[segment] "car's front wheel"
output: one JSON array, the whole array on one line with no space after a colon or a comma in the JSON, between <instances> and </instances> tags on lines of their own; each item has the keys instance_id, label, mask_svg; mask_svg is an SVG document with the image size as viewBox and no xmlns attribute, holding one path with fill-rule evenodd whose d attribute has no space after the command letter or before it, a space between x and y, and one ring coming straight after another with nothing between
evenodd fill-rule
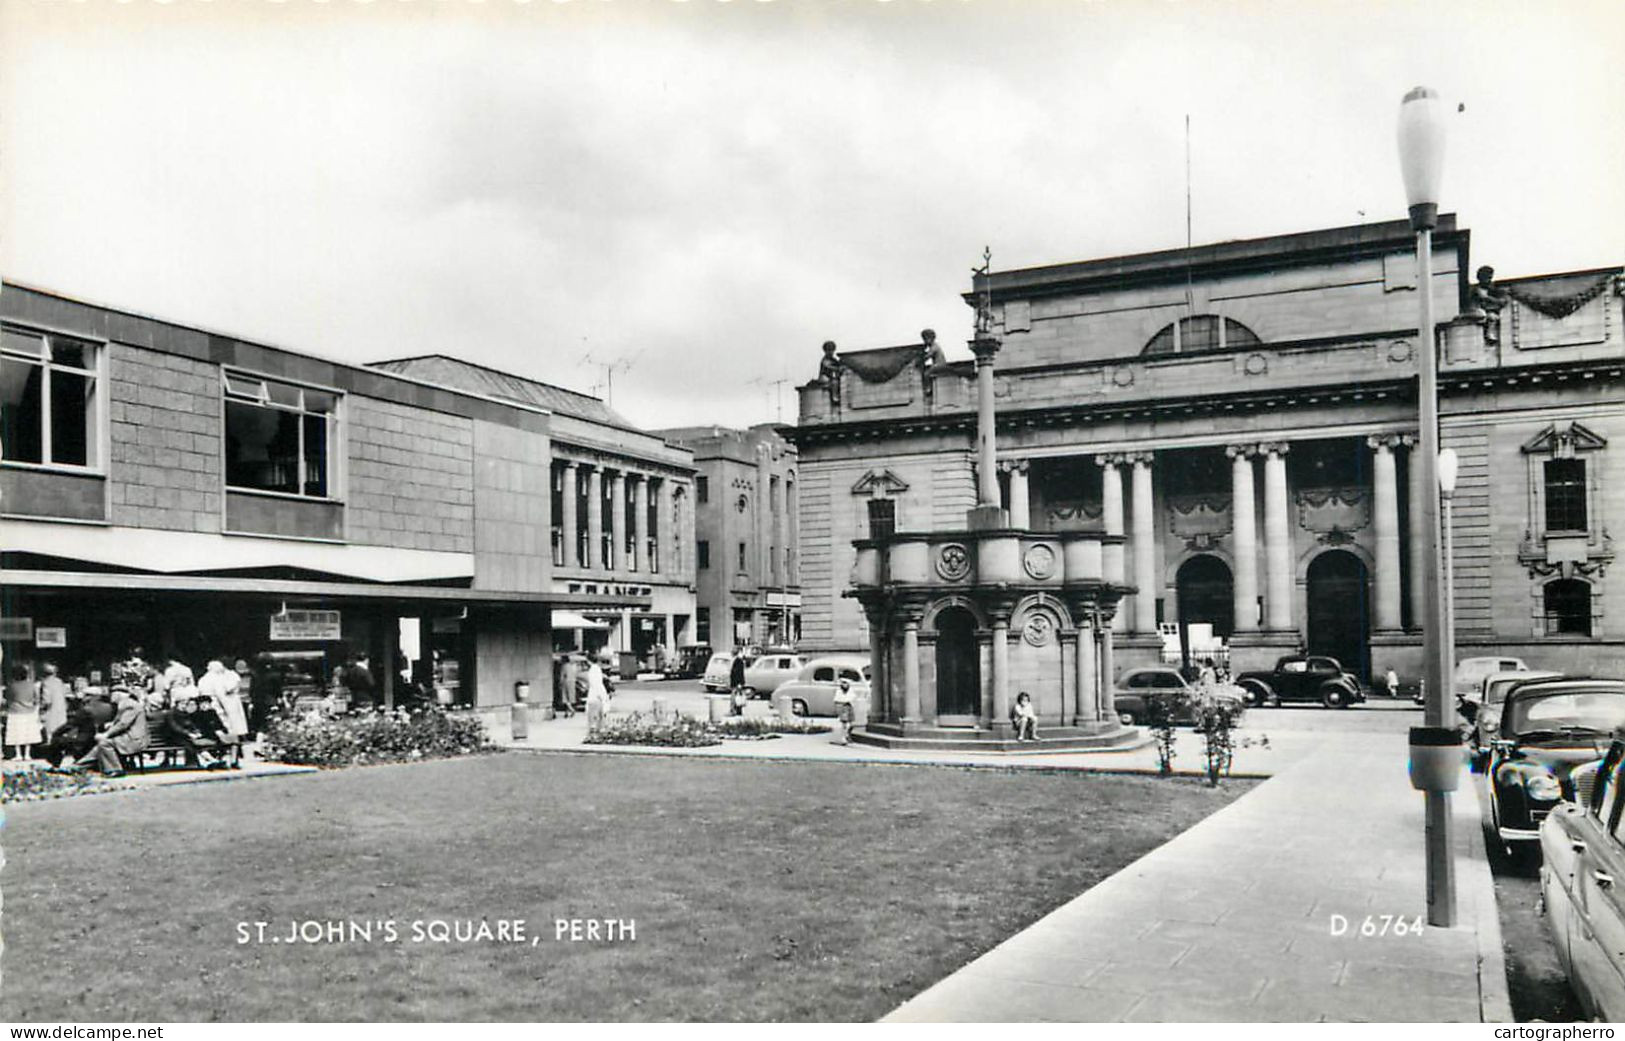
<instances>
[{"instance_id":1,"label":"car's front wheel","mask_svg":"<svg viewBox=\"0 0 1625 1041\"><path fill-rule=\"evenodd\" d=\"M1270 692L1262 684L1254 683L1247 683L1242 686L1246 696L1247 704L1253 707L1262 707L1270 700Z\"/></svg>"},{"instance_id":2,"label":"car's front wheel","mask_svg":"<svg viewBox=\"0 0 1625 1041\"><path fill-rule=\"evenodd\" d=\"M1349 693L1343 688L1336 685L1329 685L1322 689L1321 701L1326 708L1346 708L1349 703Z\"/></svg>"}]
</instances>

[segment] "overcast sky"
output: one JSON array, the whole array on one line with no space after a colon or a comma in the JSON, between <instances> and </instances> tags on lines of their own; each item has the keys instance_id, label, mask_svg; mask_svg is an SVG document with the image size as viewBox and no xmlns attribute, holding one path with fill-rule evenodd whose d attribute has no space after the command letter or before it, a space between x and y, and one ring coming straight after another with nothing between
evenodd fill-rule
<instances>
[{"instance_id":1,"label":"overcast sky","mask_svg":"<svg viewBox=\"0 0 1625 1041\"><path fill-rule=\"evenodd\" d=\"M853 2L372 2L0 3L0 275L63 293L351 362L439 351L586 391L603 377L585 358L616 365L612 404L644 426L778 419L774 379L810 379L826 338L848 349L911 342L929 325L959 354L972 317L959 298L985 244L1003 269L1184 245L1185 115L1190 115L1194 239L1199 243L1404 217L1394 140L1397 106L1408 87L1426 82L1457 104L1442 204L1473 231L1473 260L1511 276L1625 263L1625 6L1616 2L1326 3L1011 2L1004 0ZM795 419L793 384L783 384L783 419Z\"/></svg>"}]
</instances>

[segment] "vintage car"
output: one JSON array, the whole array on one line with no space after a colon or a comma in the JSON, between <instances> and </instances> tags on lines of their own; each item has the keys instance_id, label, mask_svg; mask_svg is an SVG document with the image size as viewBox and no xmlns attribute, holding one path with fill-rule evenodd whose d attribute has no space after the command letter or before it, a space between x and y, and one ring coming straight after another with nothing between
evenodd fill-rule
<instances>
[{"instance_id":1,"label":"vintage car","mask_svg":"<svg viewBox=\"0 0 1625 1041\"><path fill-rule=\"evenodd\" d=\"M1553 809L1539 827L1539 843L1543 860L1540 879L1547 928L1575 995L1588 1015L1609 1022L1625 1021L1625 887L1625 836L1620 829L1625 804L1625 740L1615 738L1603 760L1574 769L1575 797Z\"/></svg>"},{"instance_id":2,"label":"vintage car","mask_svg":"<svg viewBox=\"0 0 1625 1041\"><path fill-rule=\"evenodd\" d=\"M1561 678L1520 684L1510 691L1501 716L1498 735L1491 741L1488 770L1491 819L1499 836L1509 849L1521 849L1526 856L1534 852L1540 824L1565 796L1574 796L1573 769L1602 757L1616 729L1625 724L1625 681L1587 678Z\"/></svg>"},{"instance_id":3,"label":"vintage car","mask_svg":"<svg viewBox=\"0 0 1625 1041\"><path fill-rule=\"evenodd\" d=\"M1455 664L1452 680L1452 692L1464 716L1471 722L1482 695L1484 678L1494 673L1517 672L1528 672L1528 667L1521 659L1501 656L1476 656L1462 659Z\"/></svg>"},{"instance_id":4,"label":"vintage car","mask_svg":"<svg viewBox=\"0 0 1625 1041\"><path fill-rule=\"evenodd\" d=\"M1285 702L1317 702L1331 708L1347 708L1352 704L1365 701L1364 690L1356 677L1344 669L1335 658L1317 655L1293 655L1280 658L1272 670L1244 672L1235 677L1234 683L1243 690L1250 704L1277 706Z\"/></svg>"},{"instance_id":5,"label":"vintage car","mask_svg":"<svg viewBox=\"0 0 1625 1041\"><path fill-rule=\"evenodd\" d=\"M1476 707L1471 715L1468 739L1475 767L1481 767L1488 757L1489 743L1497 736L1507 694L1518 685L1539 680L1560 678L1563 674L1558 672L1535 670L1495 672L1484 677L1480 694L1474 703Z\"/></svg>"},{"instance_id":6,"label":"vintage car","mask_svg":"<svg viewBox=\"0 0 1625 1041\"><path fill-rule=\"evenodd\" d=\"M668 664L665 675L669 679L690 679L702 677L713 654L712 648L705 643L680 647L677 657Z\"/></svg>"},{"instance_id":7,"label":"vintage car","mask_svg":"<svg viewBox=\"0 0 1625 1041\"><path fill-rule=\"evenodd\" d=\"M1121 673L1114 686L1114 704L1121 720L1128 725L1145 725L1151 722L1151 705L1158 700L1166 702L1171 710L1173 722L1177 725L1195 725L1195 707L1200 703L1200 690L1187 682L1176 668L1165 666L1149 666L1128 669ZM1244 711L1246 699L1243 692L1227 684L1214 689L1212 696L1232 710L1232 718L1238 720Z\"/></svg>"},{"instance_id":8,"label":"vintage car","mask_svg":"<svg viewBox=\"0 0 1625 1041\"><path fill-rule=\"evenodd\" d=\"M796 678L807 661L805 657L792 653L775 651L762 654L747 665L745 673L745 685L751 697L767 698L784 683Z\"/></svg>"},{"instance_id":9,"label":"vintage car","mask_svg":"<svg viewBox=\"0 0 1625 1041\"><path fill-rule=\"evenodd\" d=\"M867 702L870 689L870 659L864 655L839 654L812 658L802 667L798 676L776 688L778 698L787 700L794 715L836 716L834 698L842 678L850 681L852 690L860 702ZM863 713L858 714L860 721Z\"/></svg>"},{"instance_id":10,"label":"vintage car","mask_svg":"<svg viewBox=\"0 0 1625 1041\"><path fill-rule=\"evenodd\" d=\"M730 688L731 667L735 656L727 653L713 654L706 665L701 677L701 688L709 692L727 692Z\"/></svg>"}]
</instances>

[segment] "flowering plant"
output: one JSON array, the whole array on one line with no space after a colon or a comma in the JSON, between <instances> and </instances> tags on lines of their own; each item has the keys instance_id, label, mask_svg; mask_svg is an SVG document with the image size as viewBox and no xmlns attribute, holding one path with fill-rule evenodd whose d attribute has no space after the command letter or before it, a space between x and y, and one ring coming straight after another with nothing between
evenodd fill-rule
<instances>
[{"instance_id":1,"label":"flowering plant","mask_svg":"<svg viewBox=\"0 0 1625 1041\"><path fill-rule=\"evenodd\" d=\"M435 705L414 711L378 709L345 716L324 716L318 713L278 721L267 735L262 757L284 763L333 767L461 756L492 750L482 723L475 717L449 714Z\"/></svg>"}]
</instances>

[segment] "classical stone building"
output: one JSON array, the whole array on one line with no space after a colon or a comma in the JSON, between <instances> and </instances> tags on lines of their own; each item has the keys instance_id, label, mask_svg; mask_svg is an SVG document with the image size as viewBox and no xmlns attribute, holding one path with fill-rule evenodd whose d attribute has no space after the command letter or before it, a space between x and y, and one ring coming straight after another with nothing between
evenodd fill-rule
<instances>
[{"instance_id":1,"label":"classical stone building","mask_svg":"<svg viewBox=\"0 0 1625 1041\"><path fill-rule=\"evenodd\" d=\"M1401 220L992 274L986 287L996 337L997 471L1011 527L1045 533L1097 530L1126 537L1123 601L1112 624L1117 669L1161 657L1164 633L1204 622L1225 639L1235 668L1261 667L1298 648L1335 655L1356 671L1420 672L1419 468L1412 459L1417 428L1415 239ZM1517 653L1535 666L1617 673L1625 669L1625 584L1609 574L1614 552L1610 529L1625 513L1625 348L1619 268L1474 283L1467 230L1445 215L1434 237L1435 342L1440 364L1442 444L1460 455L1452 525L1455 633L1460 654ZM976 374L970 362L948 363L923 344L838 353L817 379L800 388L800 424L786 433L799 446L804 646L867 650L870 636L862 605L846 594L873 514L906 533L957 530L976 501Z\"/></svg>"},{"instance_id":2,"label":"classical stone building","mask_svg":"<svg viewBox=\"0 0 1625 1041\"><path fill-rule=\"evenodd\" d=\"M656 434L693 452L696 469L693 549L696 589L694 641L720 648L793 643L799 638L801 601L797 561L797 451L768 423L741 430L712 426L667 429Z\"/></svg>"}]
</instances>

